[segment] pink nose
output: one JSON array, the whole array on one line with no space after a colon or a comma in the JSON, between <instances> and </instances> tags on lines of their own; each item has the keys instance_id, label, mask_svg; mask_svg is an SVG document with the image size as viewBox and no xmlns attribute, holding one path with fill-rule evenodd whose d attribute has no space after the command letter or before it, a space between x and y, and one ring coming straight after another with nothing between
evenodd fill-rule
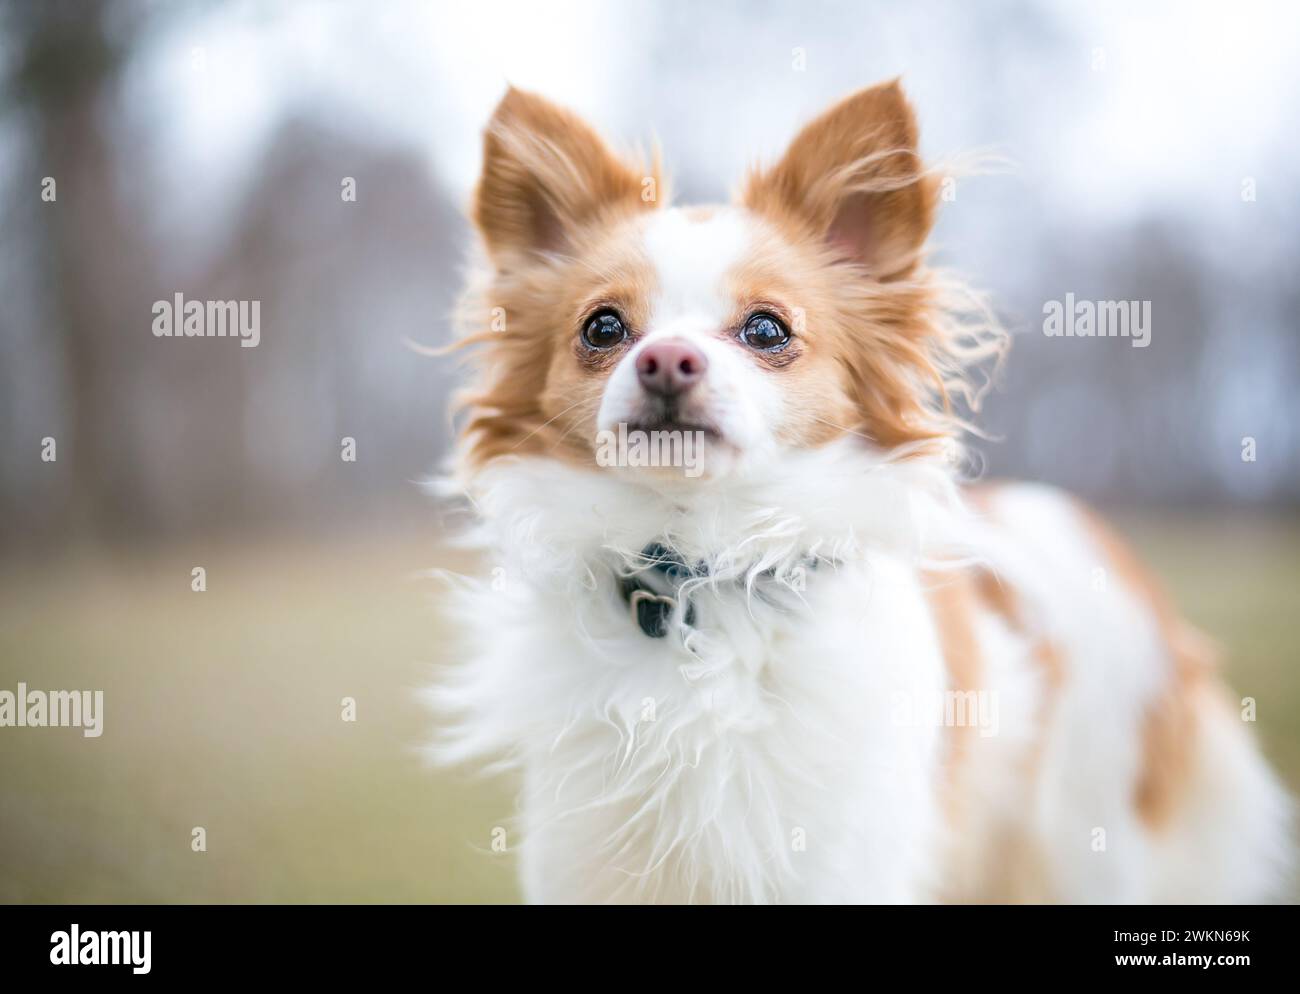
<instances>
[{"instance_id":1,"label":"pink nose","mask_svg":"<svg viewBox=\"0 0 1300 994\"><path fill-rule=\"evenodd\" d=\"M684 393L702 378L707 368L707 361L702 352L680 339L667 339L647 345L637 357L636 368L640 382L647 392L663 396L671 396Z\"/></svg>"}]
</instances>

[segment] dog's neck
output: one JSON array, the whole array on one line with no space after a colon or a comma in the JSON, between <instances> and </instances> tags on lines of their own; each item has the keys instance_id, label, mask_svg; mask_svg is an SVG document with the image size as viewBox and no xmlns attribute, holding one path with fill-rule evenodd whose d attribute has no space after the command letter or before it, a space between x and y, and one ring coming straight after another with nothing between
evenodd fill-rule
<instances>
[{"instance_id":1,"label":"dog's neck","mask_svg":"<svg viewBox=\"0 0 1300 994\"><path fill-rule=\"evenodd\" d=\"M611 569L626 575L645 568L644 550L655 544L671 551L673 559L709 577L711 583L748 582L766 574L785 580L812 560L846 561L876 550L914 559L947 551L961 531L953 523L963 512L952 466L933 458L898 459L880 456L852 438L814 450L793 451L759 469L717 480L699 479L673 485L601 469L585 469L555 460L533 457L500 460L477 473L468 487L480 522L471 539L531 582L590 590Z\"/></svg>"}]
</instances>

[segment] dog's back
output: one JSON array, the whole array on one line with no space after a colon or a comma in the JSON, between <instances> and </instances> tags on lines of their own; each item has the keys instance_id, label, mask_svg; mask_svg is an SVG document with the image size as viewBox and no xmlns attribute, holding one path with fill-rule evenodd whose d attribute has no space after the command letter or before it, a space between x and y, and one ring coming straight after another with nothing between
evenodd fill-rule
<instances>
[{"instance_id":1,"label":"dog's back","mask_svg":"<svg viewBox=\"0 0 1300 994\"><path fill-rule=\"evenodd\" d=\"M1289 800L1251 741L1248 703L1234 701L1217 673L1210 643L1179 617L1158 584L1107 526L1079 503L1050 488L1020 484L976 488L971 498L989 560L965 574L971 595L962 603L948 597L936 607L940 627L967 612L976 648L949 647L947 658L957 681L987 690L1002 684L1007 703L1033 697L1034 725L1011 736L1015 747L952 730L949 806L955 867L948 896L955 898L1125 902L1233 902L1265 899L1284 885L1289 849Z\"/></svg>"}]
</instances>

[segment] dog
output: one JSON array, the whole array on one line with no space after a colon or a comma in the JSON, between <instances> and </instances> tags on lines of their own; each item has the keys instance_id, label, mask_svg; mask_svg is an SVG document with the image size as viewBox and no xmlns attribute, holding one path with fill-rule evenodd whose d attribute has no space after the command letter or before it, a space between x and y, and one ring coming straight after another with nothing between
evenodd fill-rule
<instances>
[{"instance_id":1,"label":"dog","mask_svg":"<svg viewBox=\"0 0 1300 994\"><path fill-rule=\"evenodd\" d=\"M660 167L620 159L584 121L540 97L511 87L490 119L471 217L481 239L458 314L468 379L448 492L468 496L475 517L466 539L482 550L492 576L456 583L447 612L464 630L457 661L429 692L442 717L434 750L441 761L516 770L521 788L516 836L523 897L533 903L1255 902L1277 893L1288 861L1289 805L1199 637L1110 530L1072 497L1039 485L972 482L964 444L983 385L1008 341L978 297L926 262L925 250L943 180L919 158L917 119L897 80L855 92L806 125L774 166L752 169L730 206L671 207Z\"/></svg>"}]
</instances>

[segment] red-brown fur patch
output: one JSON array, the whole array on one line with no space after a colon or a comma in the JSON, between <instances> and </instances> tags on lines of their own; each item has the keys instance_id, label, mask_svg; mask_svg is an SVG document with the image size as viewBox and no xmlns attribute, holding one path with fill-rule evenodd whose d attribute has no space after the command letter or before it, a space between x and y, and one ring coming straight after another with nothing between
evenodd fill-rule
<instances>
[{"instance_id":1,"label":"red-brown fur patch","mask_svg":"<svg viewBox=\"0 0 1300 994\"><path fill-rule=\"evenodd\" d=\"M1193 739L1198 733L1198 712L1214 663L1207 641L1179 617L1163 587L1125 543L1096 515L1080 504L1081 515L1091 538L1099 546L1116 578L1146 605L1159 626L1160 634L1174 667L1171 679L1150 706L1142 730L1142 764L1134 792L1135 807L1149 826L1158 828L1168 823L1190 782Z\"/></svg>"}]
</instances>

